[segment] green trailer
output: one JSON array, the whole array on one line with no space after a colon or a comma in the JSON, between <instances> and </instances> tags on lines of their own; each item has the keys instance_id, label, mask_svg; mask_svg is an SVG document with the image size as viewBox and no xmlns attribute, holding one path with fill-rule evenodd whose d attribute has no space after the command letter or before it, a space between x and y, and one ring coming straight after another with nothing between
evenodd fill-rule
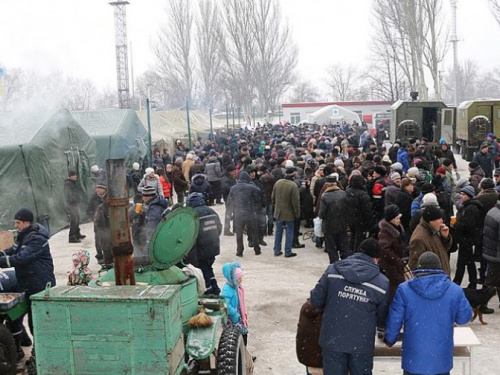
<instances>
[{"instance_id":1,"label":"green trailer","mask_svg":"<svg viewBox=\"0 0 500 375\"><path fill-rule=\"evenodd\" d=\"M423 137L427 138L429 142L437 143L441 137L452 143L454 134L454 117L455 109L447 106L444 102L435 101L400 100L391 105L391 124L390 139L392 143L398 139L406 143L411 139L419 139Z\"/></svg>"},{"instance_id":2,"label":"green trailer","mask_svg":"<svg viewBox=\"0 0 500 375\"><path fill-rule=\"evenodd\" d=\"M488 133L493 132L498 136L500 133L500 99L493 100L474 100L462 102L457 109L457 135L456 143L460 150L459 152L464 160L472 161L474 154L479 148L482 142L485 141Z\"/></svg>"},{"instance_id":3,"label":"green trailer","mask_svg":"<svg viewBox=\"0 0 500 375\"><path fill-rule=\"evenodd\" d=\"M171 212L158 226L149 243L149 264L135 268L136 286L114 286L115 277L112 269L87 287L57 287L32 296L35 337L35 355L38 374L65 375L69 374L146 375L160 374L177 375L215 374L220 375L243 375L252 373L253 367L239 330L227 325L227 307L224 299L214 296L199 296L196 278L185 274L180 268L183 258L192 247L197 237L199 222L196 212L192 208L182 207ZM201 310L205 310L212 324L202 327L191 327L187 322Z\"/></svg>"}]
</instances>

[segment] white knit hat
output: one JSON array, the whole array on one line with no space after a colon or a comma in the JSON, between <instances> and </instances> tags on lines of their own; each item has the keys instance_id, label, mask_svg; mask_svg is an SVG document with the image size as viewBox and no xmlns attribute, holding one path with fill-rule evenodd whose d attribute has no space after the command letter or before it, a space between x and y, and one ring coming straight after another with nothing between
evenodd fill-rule
<instances>
[{"instance_id":1,"label":"white knit hat","mask_svg":"<svg viewBox=\"0 0 500 375\"><path fill-rule=\"evenodd\" d=\"M147 167L145 171L146 175L152 174L150 173L154 172L154 169L150 167L148 169Z\"/></svg>"},{"instance_id":2,"label":"white knit hat","mask_svg":"<svg viewBox=\"0 0 500 375\"><path fill-rule=\"evenodd\" d=\"M98 171L99 169L98 165L93 165L90 169L90 171L94 173Z\"/></svg>"},{"instance_id":3,"label":"white knit hat","mask_svg":"<svg viewBox=\"0 0 500 375\"><path fill-rule=\"evenodd\" d=\"M432 193L428 193L424 195L422 199L422 207L433 206L439 206L436 195Z\"/></svg>"},{"instance_id":4,"label":"white knit hat","mask_svg":"<svg viewBox=\"0 0 500 375\"><path fill-rule=\"evenodd\" d=\"M135 162L132 166L133 170L139 170L140 166L139 163Z\"/></svg>"},{"instance_id":5,"label":"white knit hat","mask_svg":"<svg viewBox=\"0 0 500 375\"><path fill-rule=\"evenodd\" d=\"M286 160L285 164L285 168L289 168L294 167L294 164L292 160Z\"/></svg>"}]
</instances>

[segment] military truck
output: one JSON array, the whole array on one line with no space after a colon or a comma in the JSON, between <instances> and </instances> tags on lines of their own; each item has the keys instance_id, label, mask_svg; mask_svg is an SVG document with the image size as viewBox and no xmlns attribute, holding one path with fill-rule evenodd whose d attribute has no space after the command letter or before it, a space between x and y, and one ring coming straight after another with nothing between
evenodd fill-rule
<instances>
[{"instance_id":1,"label":"military truck","mask_svg":"<svg viewBox=\"0 0 500 375\"><path fill-rule=\"evenodd\" d=\"M391 127L390 138L391 142L398 140L406 142L413 138L419 139L423 137L427 138L429 142L438 142L439 139L443 138L448 142L452 143L453 139L455 109L442 102L436 101L400 100L391 105Z\"/></svg>"},{"instance_id":2,"label":"military truck","mask_svg":"<svg viewBox=\"0 0 500 375\"><path fill-rule=\"evenodd\" d=\"M496 134L500 134L500 99L492 99L488 100L474 100L462 102L457 109L456 143L459 148L459 152L464 160L471 161L475 153L479 148L482 142L485 141L488 133L492 132Z\"/></svg>"}]
</instances>

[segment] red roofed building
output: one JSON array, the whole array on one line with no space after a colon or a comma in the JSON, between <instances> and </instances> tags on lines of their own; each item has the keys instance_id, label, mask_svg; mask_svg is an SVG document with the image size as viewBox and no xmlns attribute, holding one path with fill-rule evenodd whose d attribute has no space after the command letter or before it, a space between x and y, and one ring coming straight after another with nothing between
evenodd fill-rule
<instances>
[{"instance_id":1,"label":"red roofed building","mask_svg":"<svg viewBox=\"0 0 500 375\"><path fill-rule=\"evenodd\" d=\"M332 105L338 105L358 114L362 121L370 124L373 123L373 116L378 113L390 112L390 109L393 102L389 101L348 101L346 102L322 102L310 103L312 102L304 103L288 103L282 104L283 115L282 118L284 121L288 121L292 124L297 124L302 121L306 121L309 115L324 107Z\"/></svg>"}]
</instances>

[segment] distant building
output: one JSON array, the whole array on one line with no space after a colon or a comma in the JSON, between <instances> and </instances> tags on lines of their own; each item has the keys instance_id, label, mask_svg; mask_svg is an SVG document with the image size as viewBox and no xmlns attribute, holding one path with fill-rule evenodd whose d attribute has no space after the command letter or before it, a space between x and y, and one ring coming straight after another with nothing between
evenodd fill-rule
<instances>
[{"instance_id":1,"label":"distant building","mask_svg":"<svg viewBox=\"0 0 500 375\"><path fill-rule=\"evenodd\" d=\"M380 113L390 112L391 106L394 103L390 101L350 101L346 102L338 102L294 103L290 103L282 104L283 115L282 118L284 121L288 121L292 124L297 124L302 121L307 121L308 116L320 109L332 105L338 105L358 114L361 120L369 124L373 124L373 118L375 114Z\"/></svg>"}]
</instances>

